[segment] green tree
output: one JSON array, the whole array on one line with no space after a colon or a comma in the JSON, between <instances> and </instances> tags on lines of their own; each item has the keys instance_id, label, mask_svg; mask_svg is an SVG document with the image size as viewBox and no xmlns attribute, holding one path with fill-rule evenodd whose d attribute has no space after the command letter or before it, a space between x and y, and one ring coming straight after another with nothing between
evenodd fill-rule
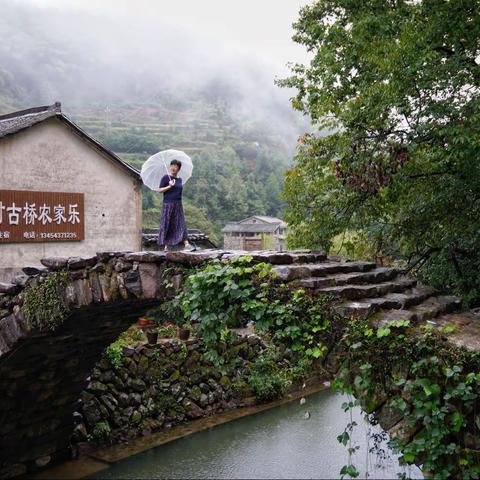
<instances>
[{"instance_id":1,"label":"green tree","mask_svg":"<svg viewBox=\"0 0 480 480\"><path fill-rule=\"evenodd\" d=\"M306 47L312 56L309 65L291 64L292 76L277 83L297 90L291 102L295 108L309 115L320 132L327 132L326 136L313 132L300 137L296 164L287 174L284 195L288 205L287 220L291 226L291 241L296 246L319 246L328 249L334 236L351 229L369 233L372 240L381 241L408 260L409 268L437 287L462 293L470 303L480 302L480 105L478 101L480 82L480 16L478 0L320 0L301 9L293 39Z\"/></svg>"},{"instance_id":2,"label":"green tree","mask_svg":"<svg viewBox=\"0 0 480 480\"><path fill-rule=\"evenodd\" d=\"M147 210L155 207L155 203L154 199L155 197L155 193L147 187L143 186L142 189L142 206L143 210Z\"/></svg>"},{"instance_id":3,"label":"green tree","mask_svg":"<svg viewBox=\"0 0 480 480\"><path fill-rule=\"evenodd\" d=\"M215 226L211 220L207 216L203 210L192 204L190 200L184 200L184 209L187 226L190 229L198 229L204 233L208 234L210 239L215 245L219 245L221 242L221 237L216 230Z\"/></svg>"}]
</instances>

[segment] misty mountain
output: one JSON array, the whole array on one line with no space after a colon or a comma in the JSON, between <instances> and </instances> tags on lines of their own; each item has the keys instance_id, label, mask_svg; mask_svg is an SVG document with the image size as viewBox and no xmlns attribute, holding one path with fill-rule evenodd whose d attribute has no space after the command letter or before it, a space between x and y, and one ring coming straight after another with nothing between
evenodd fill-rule
<instances>
[{"instance_id":1,"label":"misty mountain","mask_svg":"<svg viewBox=\"0 0 480 480\"><path fill-rule=\"evenodd\" d=\"M257 121L266 123L294 144L296 136L305 130L305 121L289 107L288 92L274 86L272 76L267 67L250 57L212 47L208 40L192 36L187 30L145 18L138 24L122 17L102 17L83 11L73 12L51 8L41 8L11 0L3 0L0 17L0 112L4 113L12 108L51 103L61 100L65 111L92 104L109 104L145 102L149 103L174 97L177 102L201 98L210 104L227 106L237 120Z\"/></svg>"}]
</instances>

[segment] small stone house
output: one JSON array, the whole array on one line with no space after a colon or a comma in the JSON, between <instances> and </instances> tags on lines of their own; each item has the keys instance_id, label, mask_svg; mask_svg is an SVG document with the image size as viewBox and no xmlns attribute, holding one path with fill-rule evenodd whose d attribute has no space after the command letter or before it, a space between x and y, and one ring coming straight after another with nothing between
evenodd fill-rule
<instances>
[{"instance_id":1,"label":"small stone house","mask_svg":"<svg viewBox=\"0 0 480 480\"><path fill-rule=\"evenodd\" d=\"M285 241L287 225L282 219L275 217L256 215L237 222L228 223L222 230L224 234L224 248L234 250L246 250L250 251L257 250L276 250L281 251L285 249Z\"/></svg>"},{"instance_id":2,"label":"small stone house","mask_svg":"<svg viewBox=\"0 0 480 480\"><path fill-rule=\"evenodd\" d=\"M138 171L124 162L116 155L98 142L62 113L61 106L59 102L53 105L32 108L0 116L0 281L5 281L22 272L22 267L40 265L40 258L50 256L93 256L97 251L140 250L142 238L142 182Z\"/></svg>"}]
</instances>

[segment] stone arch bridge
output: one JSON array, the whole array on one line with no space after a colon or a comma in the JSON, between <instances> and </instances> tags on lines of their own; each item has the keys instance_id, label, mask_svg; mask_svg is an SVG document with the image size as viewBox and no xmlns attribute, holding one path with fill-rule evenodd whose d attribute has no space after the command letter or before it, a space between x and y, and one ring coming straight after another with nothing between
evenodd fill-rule
<instances>
[{"instance_id":1,"label":"stone arch bridge","mask_svg":"<svg viewBox=\"0 0 480 480\"><path fill-rule=\"evenodd\" d=\"M310 288L339 297L338 312L346 316L363 316L378 311L380 320L408 318L414 321L456 322L462 327L450 339L456 345L479 349L480 335L474 314L455 315L461 304L459 298L439 295L435 290L420 285L391 268L378 266L372 262L346 261L310 251L284 252L228 252L217 249L196 252L103 252L89 258L42 258L43 268L24 268L25 275L15 278L11 284L0 283L0 478L12 477L38 468L56 458L64 458L68 453L70 437L73 429L72 416L90 373L106 347L150 308L168 297L172 284L174 291L180 289L186 271L211 259L226 260L248 254L257 262L264 261L273 264L280 281L295 281L304 288ZM60 270L68 272L61 296L69 312L62 324L53 331L39 331L28 326L24 310L25 290L43 282Z\"/></svg>"}]
</instances>

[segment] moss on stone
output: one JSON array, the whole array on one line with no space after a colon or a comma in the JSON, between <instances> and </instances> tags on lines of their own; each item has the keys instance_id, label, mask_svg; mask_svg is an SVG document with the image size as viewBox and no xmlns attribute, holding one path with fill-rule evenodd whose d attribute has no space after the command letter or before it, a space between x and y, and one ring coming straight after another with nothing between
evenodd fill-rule
<instances>
[{"instance_id":1,"label":"moss on stone","mask_svg":"<svg viewBox=\"0 0 480 480\"><path fill-rule=\"evenodd\" d=\"M25 317L32 328L39 331L50 330L54 330L61 325L68 314L69 310L62 295L65 290L67 284L68 274L66 270L61 270L47 276L43 282L35 286L29 287L24 291L24 300L23 309L25 313Z\"/></svg>"},{"instance_id":2,"label":"moss on stone","mask_svg":"<svg viewBox=\"0 0 480 480\"><path fill-rule=\"evenodd\" d=\"M226 388L230 386L231 382L231 379L227 376L223 375L219 382L222 387Z\"/></svg>"},{"instance_id":3,"label":"moss on stone","mask_svg":"<svg viewBox=\"0 0 480 480\"><path fill-rule=\"evenodd\" d=\"M132 415L131 420L133 423L137 423L138 424L142 420L142 416L140 412L137 410L135 410Z\"/></svg>"}]
</instances>

